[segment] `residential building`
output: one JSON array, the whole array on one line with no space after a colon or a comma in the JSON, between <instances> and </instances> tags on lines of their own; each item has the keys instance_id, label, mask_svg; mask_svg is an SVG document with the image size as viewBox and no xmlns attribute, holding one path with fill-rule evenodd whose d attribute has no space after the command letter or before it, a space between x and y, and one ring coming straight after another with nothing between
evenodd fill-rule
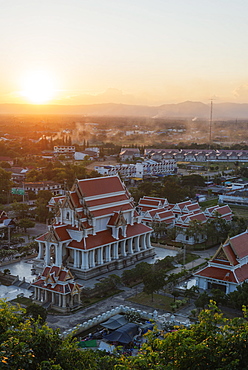
<instances>
[{"instance_id":1,"label":"residential building","mask_svg":"<svg viewBox=\"0 0 248 370\"><path fill-rule=\"evenodd\" d=\"M63 185L55 182L53 181L43 181L39 182L25 182L23 185L25 191L32 191L37 195L39 191L46 190L50 191L55 195L64 194Z\"/></svg>"}]
</instances>

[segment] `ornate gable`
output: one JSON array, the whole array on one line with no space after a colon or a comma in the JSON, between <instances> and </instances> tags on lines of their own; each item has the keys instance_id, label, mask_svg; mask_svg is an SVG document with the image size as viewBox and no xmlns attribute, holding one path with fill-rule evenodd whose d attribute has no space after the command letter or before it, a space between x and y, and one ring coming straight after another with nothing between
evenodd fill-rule
<instances>
[{"instance_id":1,"label":"ornate gable","mask_svg":"<svg viewBox=\"0 0 248 370\"><path fill-rule=\"evenodd\" d=\"M59 237L57 235L53 226L53 224L50 229L46 235L45 235L44 239L48 242L53 242L57 243L59 241Z\"/></svg>"},{"instance_id":2,"label":"ornate gable","mask_svg":"<svg viewBox=\"0 0 248 370\"><path fill-rule=\"evenodd\" d=\"M215 259L224 261L228 261L229 263L229 260L224 250L222 244L221 246L218 250L214 257L212 258Z\"/></svg>"},{"instance_id":3,"label":"ornate gable","mask_svg":"<svg viewBox=\"0 0 248 370\"><path fill-rule=\"evenodd\" d=\"M67 193L65 198L62 204L61 208L68 208L72 210L74 210L75 207L74 206L72 203L71 198L70 200L70 195Z\"/></svg>"},{"instance_id":4,"label":"ornate gable","mask_svg":"<svg viewBox=\"0 0 248 370\"><path fill-rule=\"evenodd\" d=\"M115 222L116 227L124 226L128 223L127 222L123 215L122 211L120 211L117 218Z\"/></svg>"}]
</instances>

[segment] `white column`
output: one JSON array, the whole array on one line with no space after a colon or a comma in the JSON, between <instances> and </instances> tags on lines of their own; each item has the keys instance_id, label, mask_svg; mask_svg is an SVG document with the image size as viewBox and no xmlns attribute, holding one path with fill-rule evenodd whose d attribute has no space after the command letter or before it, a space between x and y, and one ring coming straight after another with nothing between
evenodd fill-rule
<instances>
[{"instance_id":1,"label":"white column","mask_svg":"<svg viewBox=\"0 0 248 370\"><path fill-rule=\"evenodd\" d=\"M137 252L141 251L140 250L139 244L140 236L136 236L135 239L135 251Z\"/></svg>"},{"instance_id":2,"label":"white column","mask_svg":"<svg viewBox=\"0 0 248 370\"><path fill-rule=\"evenodd\" d=\"M109 245L105 247L106 249L106 262L110 262L111 260L111 252L110 254L111 250L111 245Z\"/></svg>"},{"instance_id":3,"label":"white column","mask_svg":"<svg viewBox=\"0 0 248 370\"><path fill-rule=\"evenodd\" d=\"M73 254L74 262L73 267L76 268L78 267L78 250L74 249Z\"/></svg>"},{"instance_id":4,"label":"white column","mask_svg":"<svg viewBox=\"0 0 248 370\"><path fill-rule=\"evenodd\" d=\"M122 241L121 242L121 253L123 257L126 257L126 251L125 246L126 240Z\"/></svg>"},{"instance_id":5,"label":"white column","mask_svg":"<svg viewBox=\"0 0 248 370\"><path fill-rule=\"evenodd\" d=\"M48 293L46 289L45 291L45 295L44 293L45 297L44 298L45 302L46 302L48 298Z\"/></svg>"},{"instance_id":6,"label":"white column","mask_svg":"<svg viewBox=\"0 0 248 370\"><path fill-rule=\"evenodd\" d=\"M46 251L45 260L45 264L50 266L50 243L47 242L46 245Z\"/></svg>"},{"instance_id":7,"label":"white column","mask_svg":"<svg viewBox=\"0 0 248 370\"><path fill-rule=\"evenodd\" d=\"M129 238L131 239L128 239L128 252L129 254L133 254L133 248L132 244L133 242L133 238Z\"/></svg>"},{"instance_id":8,"label":"white column","mask_svg":"<svg viewBox=\"0 0 248 370\"><path fill-rule=\"evenodd\" d=\"M56 293L52 292L52 304L56 303L55 302L55 294Z\"/></svg>"},{"instance_id":9,"label":"white column","mask_svg":"<svg viewBox=\"0 0 248 370\"><path fill-rule=\"evenodd\" d=\"M101 265L103 264L103 247L99 247L97 250L97 256L98 264Z\"/></svg>"},{"instance_id":10,"label":"white column","mask_svg":"<svg viewBox=\"0 0 248 370\"><path fill-rule=\"evenodd\" d=\"M82 261L81 268L84 270L88 270L89 268L89 258L88 256L89 252L87 252L81 251Z\"/></svg>"},{"instance_id":11,"label":"white column","mask_svg":"<svg viewBox=\"0 0 248 370\"><path fill-rule=\"evenodd\" d=\"M38 296L38 291L37 287L35 287L34 292L34 300L37 300Z\"/></svg>"},{"instance_id":12,"label":"white column","mask_svg":"<svg viewBox=\"0 0 248 370\"><path fill-rule=\"evenodd\" d=\"M62 264L62 242L58 242L60 243L56 246L55 253L55 263L57 266L61 266Z\"/></svg>"},{"instance_id":13,"label":"white column","mask_svg":"<svg viewBox=\"0 0 248 370\"><path fill-rule=\"evenodd\" d=\"M60 293L59 295L58 306L61 307L62 305L62 297Z\"/></svg>"},{"instance_id":14,"label":"white column","mask_svg":"<svg viewBox=\"0 0 248 370\"><path fill-rule=\"evenodd\" d=\"M43 256L43 243L42 242L38 242L39 250L38 254L37 259L41 259Z\"/></svg>"},{"instance_id":15,"label":"white column","mask_svg":"<svg viewBox=\"0 0 248 370\"><path fill-rule=\"evenodd\" d=\"M66 306L66 295L63 295L62 298L62 307L65 308Z\"/></svg>"},{"instance_id":16,"label":"white column","mask_svg":"<svg viewBox=\"0 0 248 370\"><path fill-rule=\"evenodd\" d=\"M114 244L114 259L118 259L119 258L118 251L118 242L117 242L115 243Z\"/></svg>"},{"instance_id":17,"label":"white column","mask_svg":"<svg viewBox=\"0 0 248 370\"><path fill-rule=\"evenodd\" d=\"M90 251L90 267L95 267L95 250L94 249Z\"/></svg>"},{"instance_id":18,"label":"white column","mask_svg":"<svg viewBox=\"0 0 248 370\"><path fill-rule=\"evenodd\" d=\"M151 244L151 233L147 233L146 236L146 242L147 248L151 248L152 247Z\"/></svg>"},{"instance_id":19,"label":"white column","mask_svg":"<svg viewBox=\"0 0 248 370\"><path fill-rule=\"evenodd\" d=\"M41 292L40 288L36 288L38 289L38 293L37 296L39 297L37 297L39 302L40 300L41 302Z\"/></svg>"},{"instance_id":20,"label":"white column","mask_svg":"<svg viewBox=\"0 0 248 370\"><path fill-rule=\"evenodd\" d=\"M142 235L141 236L141 249L144 250L146 249L146 235L144 234Z\"/></svg>"}]
</instances>

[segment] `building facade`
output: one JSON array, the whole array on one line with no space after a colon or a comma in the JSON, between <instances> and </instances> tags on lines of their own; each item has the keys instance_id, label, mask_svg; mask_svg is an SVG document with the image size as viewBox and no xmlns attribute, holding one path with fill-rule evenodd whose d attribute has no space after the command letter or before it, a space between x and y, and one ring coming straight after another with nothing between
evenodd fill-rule
<instances>
[{"instance_id":1,"label":"building facade","mask_svg":"<svg viewBox=\"0 0 248 370\"><path fill-rule=\"evenodd\" d=\"M248 280L248 231L246 230L245 232L227 239L225 243L221 245L213 257L208 263L208 266L195 273L196 281L196 285L201 289L205 290L215 288L221 289L227 294L237 289L237 286Z\"/></svg>"},{"instance_id":2,"label":"building facade","mask_svg":"<svg viewBox=\"0 0 248 370\"><path fill-rule=\"evenodd\" d=\"M42 272L37 278L31 285L34 289L34 295L33 300L37 303L46 305L46 308L50 307L58 311L65 312L77 307L81 305L80 294L82 286L74 281L74 278L70 271L62 266L52 265L54 266L46 266Z\"/></svg>"},{"instance_id":3,"label":"building facade","mask_svg":"<svg viewBox=\"0 0 248 370\"><path fill-rule=\"evenodd\" d=\"M121 269L147 257L154 255L154 248L150 245L151 228L141 223L141 218L134 207L132 198L118 176L80 180L76 180L71 191L67 193L65 197L51 203L56 211L56 216L53 224L49 228L48 232L37 238L39 246L39 253L34 265L37 271L41 271L46 266L54 265L59 266L63 265L70 269L75 276L82 279L87 279L115 269Z\"/></svg>"}]
</instances>

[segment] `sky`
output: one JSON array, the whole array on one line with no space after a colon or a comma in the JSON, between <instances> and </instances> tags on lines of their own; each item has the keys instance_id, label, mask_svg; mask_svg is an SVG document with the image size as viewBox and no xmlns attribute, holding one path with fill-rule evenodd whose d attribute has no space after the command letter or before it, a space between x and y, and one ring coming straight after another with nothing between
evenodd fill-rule
<instances>
[{"instance_id":1,"label":"sky","mask_svg":"<svg viewBox=\"0 0 248 370\"><path fill-rule=\"evenodd\" d=\"M188 100L207 102L213 97L217 102L248 103L248 24L247 20L248 8L248 0L76 0L0 0L0 103L23 103L76 104L113 103L158 105L168 103L176 103Z\"/></svg>"}]
</instances>

